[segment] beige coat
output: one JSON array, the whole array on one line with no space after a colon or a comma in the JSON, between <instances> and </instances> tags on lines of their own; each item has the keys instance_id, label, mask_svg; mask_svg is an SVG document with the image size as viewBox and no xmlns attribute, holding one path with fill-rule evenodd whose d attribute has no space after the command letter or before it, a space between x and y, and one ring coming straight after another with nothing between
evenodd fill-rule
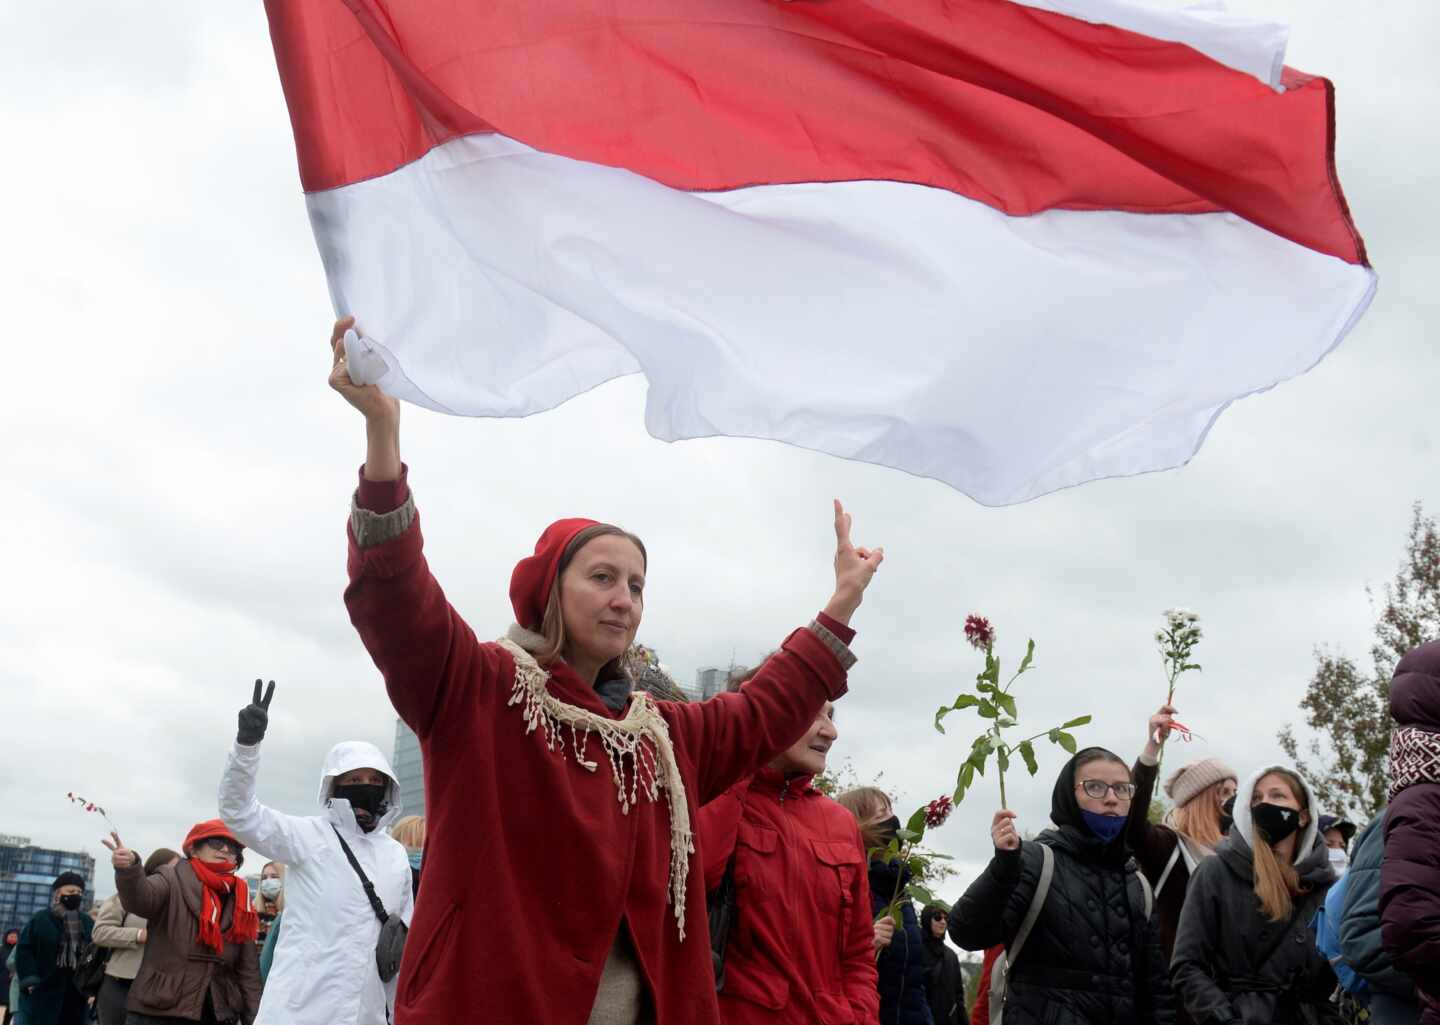
<instances>
[{"instance_id":1,"label":"beige coat","mask_svg":"<svg viewBox=\"0 0 1440 1025\"><path fill-rule=\"evenodd\" d=\"M110 948L111 952L104 973L120 979L133 980L139 970L144 952L144 947L139 940L139 932L146 927L146 919L123 910L118 892L104 901L95 913L92 940L97 946Z\"/></svg>"}]
</instances>

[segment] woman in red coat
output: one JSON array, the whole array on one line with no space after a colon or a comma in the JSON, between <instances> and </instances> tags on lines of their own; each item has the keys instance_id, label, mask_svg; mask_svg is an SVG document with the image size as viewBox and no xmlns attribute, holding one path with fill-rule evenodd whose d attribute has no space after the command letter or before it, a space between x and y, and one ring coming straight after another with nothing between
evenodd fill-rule
<instances>
[{"instance_id":1,"label":"woman in red coat","mask_svg":"<svg viewBox=\"0 0 1440 1025\"><path fill-rule=\"evenodd\" d=\"M795 631L742 692L691 705L654 702L618 672L618 660L633 642L643 611L647 555L639 539L612 526L574 518L553 523L513 573L509 592L517 623L499 642L481 642L446 600L423 555L419 521L399 453L399 404L373 387L353 384L343 356L344 319L333 333L331 385L366 416L367 455L350 520L346 605L399 713L422 742L427 802L426 889L419 895L399 980L396 1025L447 1025L460 1019L501 1025L718 1025L700 858L690 826L698 808L787 749L809 728L821 706L845 693L850 620L884 554L851 545L849 518L836 502L835 593L815 620Z\"/></svg>"},{"instance_id":2,"label":"woman in red coat","mask_svg":"<svg viewBox=\"0 0 1440 1025\"><path fill-rule=\"evenodd\" d=\"M851 1025L878 1025L879 1000L865 852L856 820L846 809L812 787L812 778L825 770L828 750L837 738L833 703L826 703L807 733L774 761L700 810L698 833L703 841L707 890L715 891L729 868L734 881L736 914L726 945L720 1012L725 1025L812 1025L817 1022Z\"/></svg>"}]
</instances>

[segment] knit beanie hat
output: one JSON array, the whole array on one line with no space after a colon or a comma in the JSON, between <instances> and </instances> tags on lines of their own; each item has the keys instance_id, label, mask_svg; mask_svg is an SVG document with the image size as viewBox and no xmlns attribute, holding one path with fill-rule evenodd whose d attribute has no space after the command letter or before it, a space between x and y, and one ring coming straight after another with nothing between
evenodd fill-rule
<instances>
[{"instance_id":1,"label":"knit beanie hat","mask_svg":"<svg viewBox=\"0 0 1440 1025\"><path fill-rule=\"evenodd\" d=\"M581 518L557 520L546 529L537 541L533 555L520 561L512 573L510 596L517 623L525 629L537 632L541 630L545 611L564 551L577 534L588 527L597 525L597 521Z\"/></svg>"},{"instance_id":2,"label":"knit beanie hat","mask_svg":"<svg viewBox=\"0 0 1440 1025\"><path fill-rule=\"evenodd\" d=\"M84 877L78 873L73 871L64 871L53 882L51 888L52 893L64 886L69 885L79 886L83 891L86 887L86 881Z\"/></svg>"},{"instance_id":3,"label":"knit beanie hat","mask_svg":"<svg viewBox=\"0 0 1440 1025\"><path fill-rule=\"evenodd\" d=\"M1174 802L1177 807L1185 805L1209 787L1228 779L1238 780L1238 772L1217 758L1206 758L1181 767L1171 774L1164 784L1163 790Z\"/></svg>"}]
</instances>

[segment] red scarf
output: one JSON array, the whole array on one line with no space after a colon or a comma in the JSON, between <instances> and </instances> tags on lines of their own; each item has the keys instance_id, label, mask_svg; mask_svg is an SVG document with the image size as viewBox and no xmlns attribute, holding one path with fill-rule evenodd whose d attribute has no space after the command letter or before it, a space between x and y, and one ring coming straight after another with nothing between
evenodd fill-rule
<instances>
[{"instance_id":1,"label":"red scarf","mask_svg":"<svg viewBox=\"0 0 1440 1025\"><path fill-rule=\"evenodd\" d=\"M233 866L218 867L209 865L197 858L190 858L189 864L202 885L202 902L197 941L210 948L217 954L223 954L224 942L252 943L256 940L259 918L250 905L247 885L244 880L235 876ZM220 925L224 898L228 893L234 896L231 928L222 934Z\"/></svg>"}]
</instances>

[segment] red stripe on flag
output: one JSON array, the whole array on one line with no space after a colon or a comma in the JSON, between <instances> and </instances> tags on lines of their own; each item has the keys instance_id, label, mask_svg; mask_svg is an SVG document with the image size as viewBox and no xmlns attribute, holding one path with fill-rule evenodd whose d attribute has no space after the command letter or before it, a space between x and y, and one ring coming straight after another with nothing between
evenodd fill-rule
<instances>
[{"instance_id":1,"label":"red stripe on flag","mask_svg":"<svg viewBox=\"0 0 1440 1025\"><path fill-rule=\"evenodd\" d=\"M945 188L1015 216L1056 209L1176 213L1230 211L1293 241L1352 263L1367 263L1333 167L1333 93L1327 81L1287 69L1283 95L1184 46L999 0L914 0L894 10L862 0L551 0L489 0L485 4L442 5L416 0L266 0L276 52L292 118L304 188L314 192L385 174L459 134L495 130L547 152L631 170L681 190L725 190L757 184L878 179Z\"/></svg>"}]
</instances>

